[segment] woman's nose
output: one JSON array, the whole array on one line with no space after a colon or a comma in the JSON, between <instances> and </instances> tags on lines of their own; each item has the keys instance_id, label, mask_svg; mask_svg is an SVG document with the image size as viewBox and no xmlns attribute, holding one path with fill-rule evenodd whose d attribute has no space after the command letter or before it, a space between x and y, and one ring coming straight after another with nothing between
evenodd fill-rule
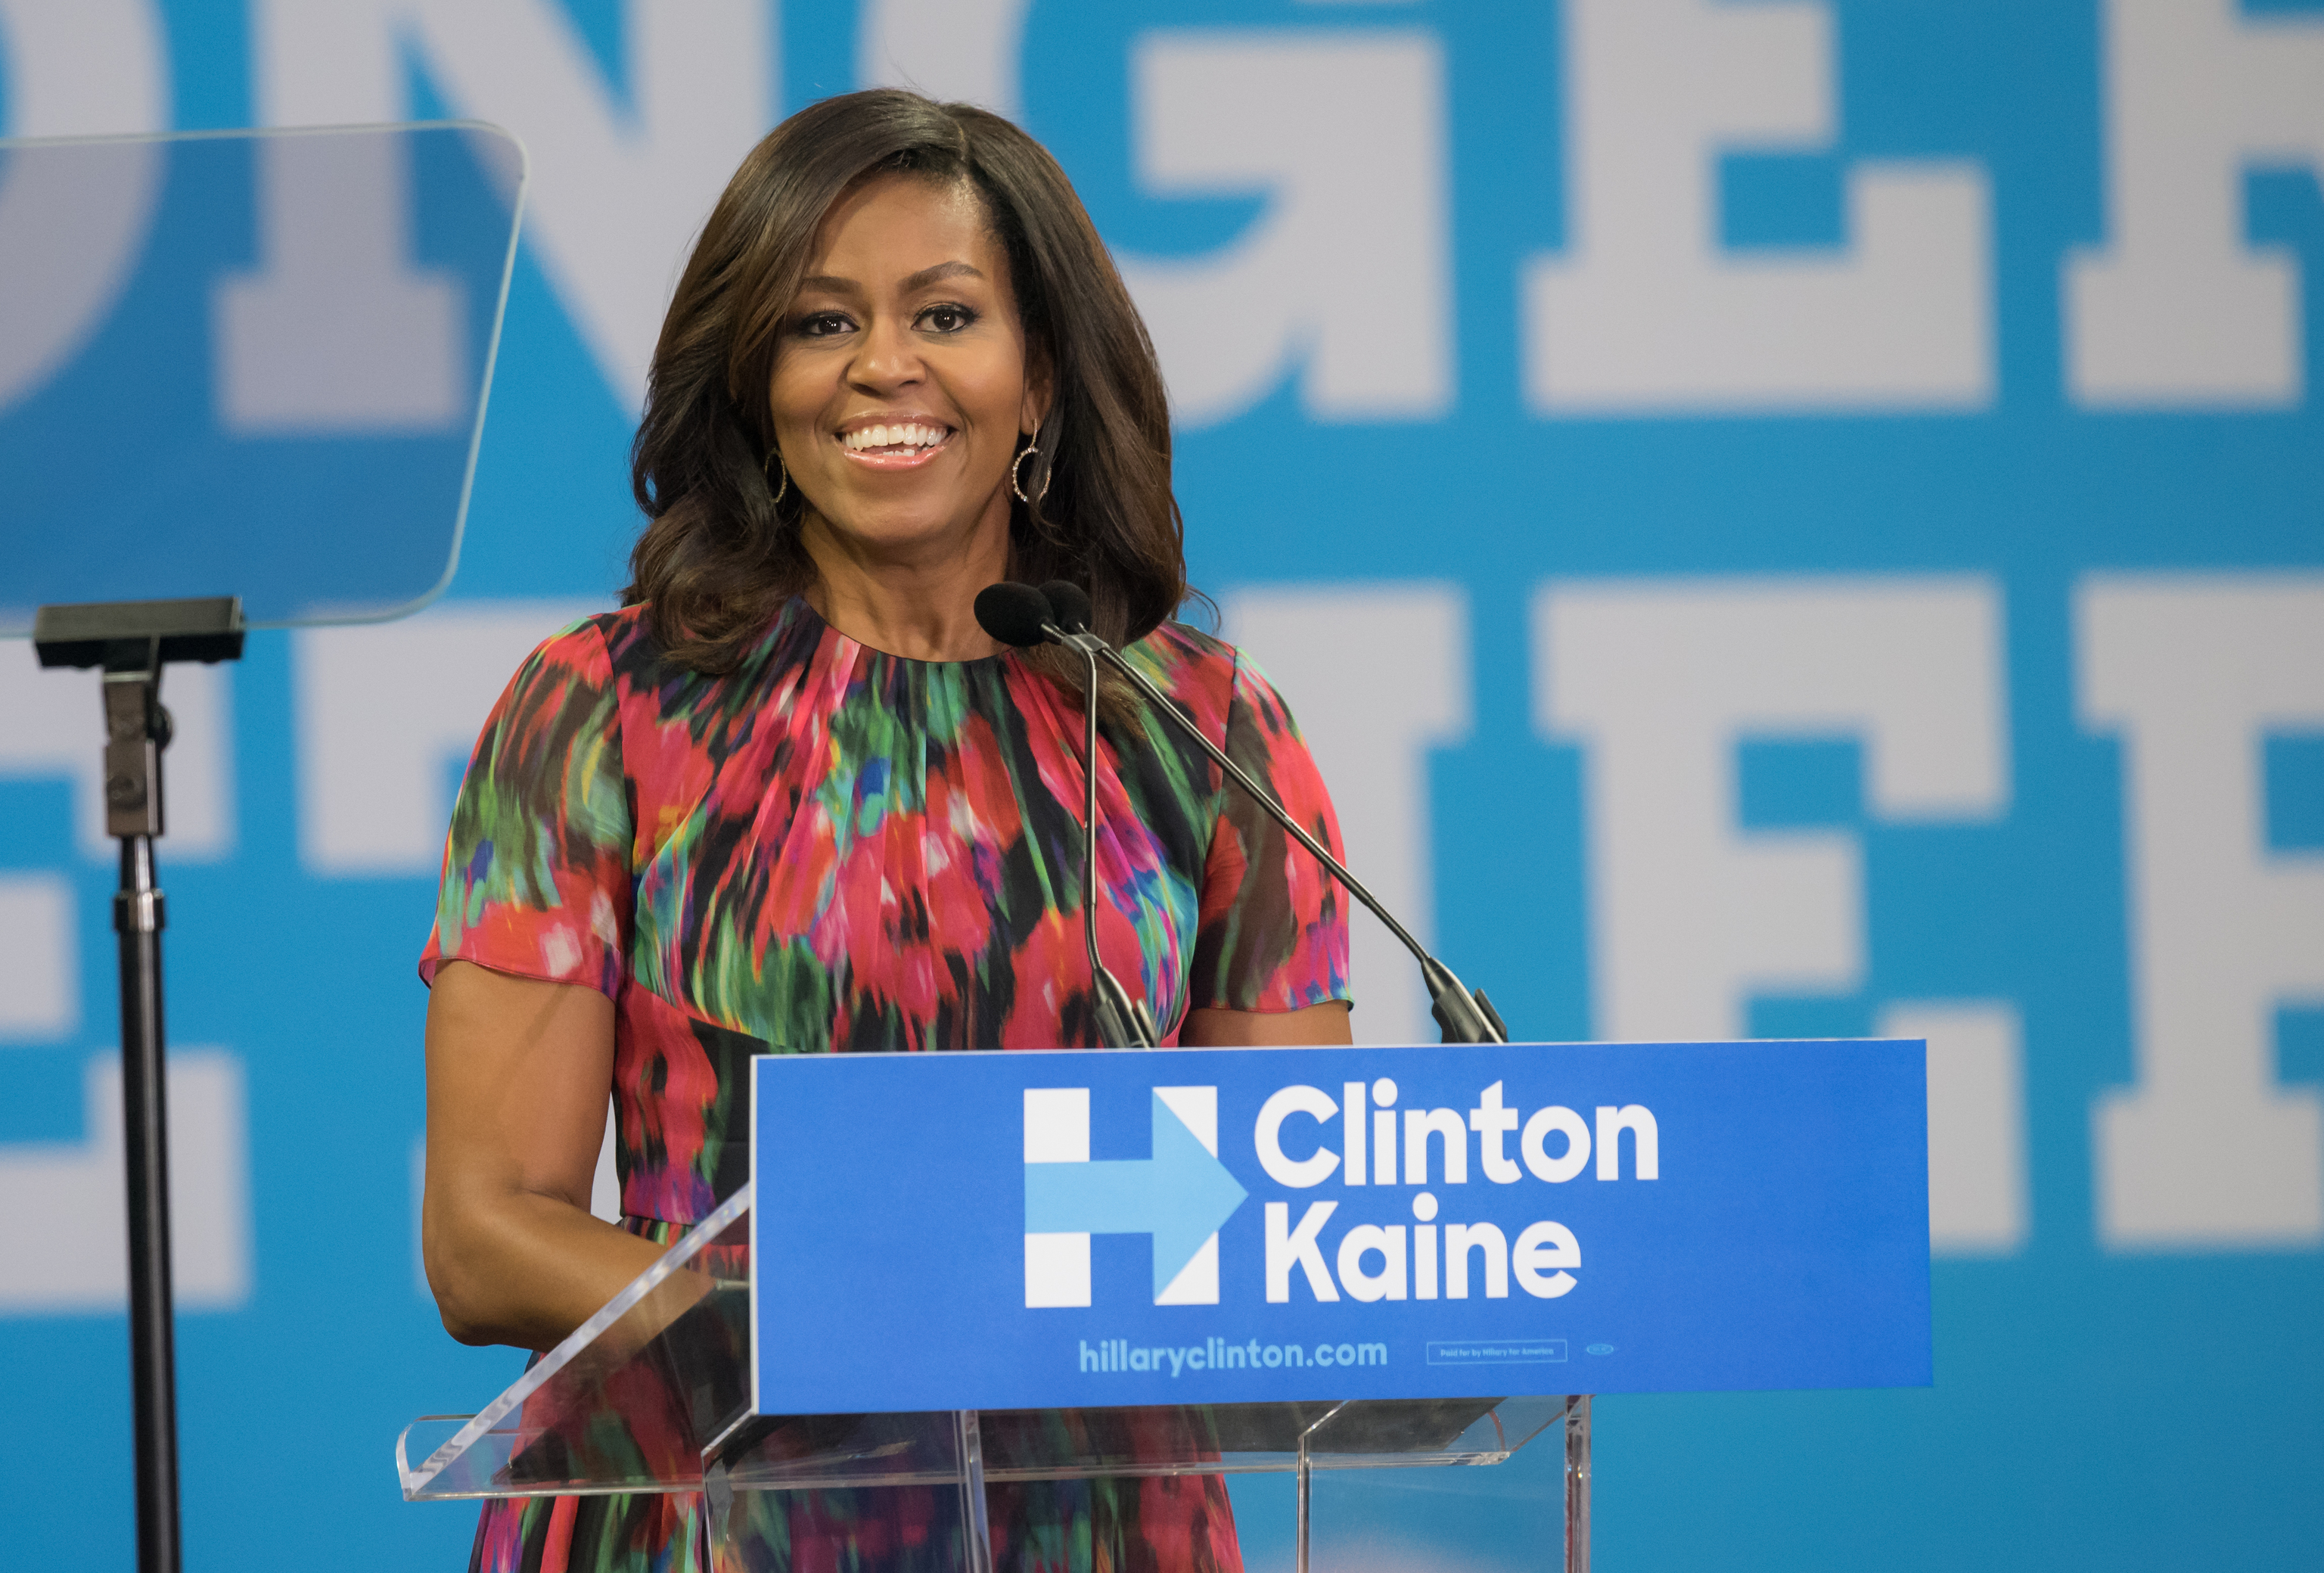
<instances>
[{"instance_id":1,"label":"woman's nose","mask_svg":"<svg viewBox=\"0 0 2324 1573\"><path fill-rule=\"evenodd\" d=\"M885 315L874 319L868 328L849 369L851 380L866 388L890 388L918 380L922 364L904 322Z\"/></svg>"}]
</instances>

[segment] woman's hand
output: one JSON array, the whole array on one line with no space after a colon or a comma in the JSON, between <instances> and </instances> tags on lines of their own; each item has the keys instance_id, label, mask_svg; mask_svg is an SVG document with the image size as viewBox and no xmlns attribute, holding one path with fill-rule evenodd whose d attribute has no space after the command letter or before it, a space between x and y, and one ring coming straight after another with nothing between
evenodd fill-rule
<instances>
[{"instance_id":1,"label":"woman's hand","mask_svg":"<svg viewBox=\"0 0 2324 1573\"><path fill-rule=\"evenodd\" d=\"M1330 1002L1291 1011L1262 1013L1209 1008L1189 1011L1179 1035L1179 1043L1190 1047L1345 1046L1351 1044L1351 1007L1343 1002Z\"/></svg>"},{"instance_id":2,"label":"woman's hand","mask_svg":"<svg viewBox=\"0 0 2324 1573\"><path fill-rule=\"evenodd\" d=\"M589 1215L590 1191L605 1125L613 1059L613 1004L594 988L517 978L462 961L447 961L436 975L427 1021L427 1139L422 1231L424 1266L447 1329L461 1342L549 1349L657 1259L663 1248Z\"/></svg>"}]
</instances>

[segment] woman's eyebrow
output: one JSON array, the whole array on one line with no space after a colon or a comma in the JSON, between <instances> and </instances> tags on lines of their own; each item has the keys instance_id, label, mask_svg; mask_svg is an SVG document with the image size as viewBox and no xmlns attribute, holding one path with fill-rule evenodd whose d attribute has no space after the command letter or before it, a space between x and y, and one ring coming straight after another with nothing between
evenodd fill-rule
<instances>
[{"instance_id":1,"label":"woman's eyebrow","mask_svg":"<svg viewBox=\"0 0 2324 1573\"><path fill-rule=\"evenodd\" d=\"M963 276L982 278L982 272L964 261L954 260L936 264L911 274L903 281L902 288L905 292L912 292L945 279Z\"/></svg>"},{"instance_id":2,"label":"woman's eyebrow","mask_svg":"<svg viewBox=\"0 0 2324 1573\"><path fill-rule=\"evenodd\" d=\"M954 260L932 265L909 275L901 282L901 292L910 293L946 279L956 277L984 278L981 271L964 261ZM862 293L862 286L856 281L834 275L811 275L800 279L798 291L846 295Z\"/></svg>"}]
</instances>

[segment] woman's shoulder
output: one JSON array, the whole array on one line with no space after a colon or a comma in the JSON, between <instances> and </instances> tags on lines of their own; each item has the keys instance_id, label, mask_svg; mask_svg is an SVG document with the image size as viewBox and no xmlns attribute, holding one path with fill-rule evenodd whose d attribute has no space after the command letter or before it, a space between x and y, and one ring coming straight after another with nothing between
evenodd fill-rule
<instances>
[{"instance_id":1,"label":"woman's shoulder","mask_svg":"<svg viewBox=\"0 0 2324 1573\"><path fill-rule=\"evenodd\" d=\"M1235 705L1279 710L1282 703L1269 680L1248 654L1219 636L1175 619L1163 624L1128 647L1125 653L1155 684L1192 714L1205 733L1215 740L1223 738Z\"/></svg>"},{"instance_id":2,"label":"woman's shoulder","mask_svg":"<svg viewBox=\"0 0 2324 1573\"><path fill-rule=\"evenodd\" d=\"M1185 623L1171 619L1125 647L1124 656L1165 691L1179 698L1182 689L1190 692L1211 688L1231 689L1240 653L1226 641Z\"/></svg>"},{"instance_id":3,"label":"woman's shoulder","mask_svg":"<svg viewBox=\"0 0 2324 1573\"><path fill-rule=\"evenodd\" d=\"M581 735L692 711L717 689L719 680L671 663L664 653L646 606L632 606L580 616L544 637L529 652L510 679L500 706L503 712L521 726Z\"/></svg>"},{"instance_id":4,"label":"woman's shoulder","mask_svg":"<svg viewBox=\"0 0 2324 1573\"><path fill-rule=\"evenodd\" d=\"M580 617L543 640L528 659L528 665L591 673L600 685L671 700L733 686L737 679L762 675L770 662L802 652L792 649L804 637L807 651L814 649L813 631L802 627L793 603L787 603L770 617L766 628L733 672L706 672L669 657L648 604L635 604Z\"/></svg>"},{"instance_id":5,"label":"woman's shoulder","mask_svg":"<svg viewBox=\"0 0 2324 1573\"><path fill-rule=\"evenodd\" d=\"M642 608L632 606L584 615L567 624L543 637L529 652L520 669L520 678L529 672L548 671L594 676L601 687L609 677L617 652L632 649L639 643L643 627Z\"/></svg>"}]
</instances>

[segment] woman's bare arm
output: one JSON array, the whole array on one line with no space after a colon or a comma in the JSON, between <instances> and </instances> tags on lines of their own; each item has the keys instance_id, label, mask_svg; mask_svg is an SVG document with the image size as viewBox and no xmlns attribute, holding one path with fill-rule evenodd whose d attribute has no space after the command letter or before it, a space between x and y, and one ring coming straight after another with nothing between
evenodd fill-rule
<instances>
[{"instance_id":1,"label":"woman's bare arm","mask_svg":"<svg viewBox=\"0 0 2324 1573\"><path fill-rule=\"evenodd\" d=\"M451 960L436 976L427 1022L427 1138L422 1230L425 1270L447 1329L461 1342L549 1349L656 1259L662 1248L589 1215L590 1190L604 1128L613 1057L613 1004L596 989L518 978Z\"/></svg>"},{"instance_id":2,"label":"woman's bare arm","mask_svg":"<svg viewBox=\"0 0 2324 1573\"><path fill-rule=\"evenodd\" d=\"M1330 1002L1287 1012L1262 1013L1206 1008L1189 1011L1178 1041L1188 1047L1283 1046L1342 1046L1352 1043L1350 1005L1341 1002Z\"/></svg>"}]
</instances>

